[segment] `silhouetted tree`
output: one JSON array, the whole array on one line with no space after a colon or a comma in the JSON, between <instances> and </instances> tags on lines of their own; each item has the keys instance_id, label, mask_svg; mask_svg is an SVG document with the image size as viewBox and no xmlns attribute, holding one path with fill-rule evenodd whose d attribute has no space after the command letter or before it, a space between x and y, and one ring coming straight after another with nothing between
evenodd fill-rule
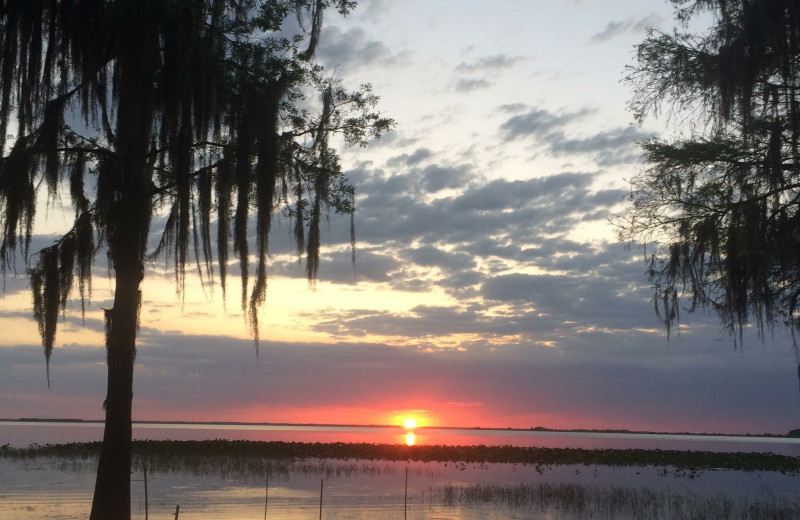
<instances>
[{"instance_id":1,"label":"silhouetted tree","mask_svg":"<svg viewBox=\"0 0 800 520\"><path fill-rule=\"evenodd\" d=\"M174 262L178 292L184 291L186 263L196 262L207 283L218 277L224 294L231 246L241 268L241 304L256 342L259 334L257 312L266 295L268 238L272 214L279 210L295 220L294 235L300 255L306 255L308 279L313 281L319 264L320 223L328 209L353 214L353 188L344 177L328 136L339 132L348 144L361 144L387 130L392 122L373 111L377 100L367 84L356 92L347 92L336 82L324 79L322 69L312 62L324 11L332 6L345 15L356 3L343 0L0 0L0 229L0 262L5 276L19 251L28 259L34 309L49 365L58 316L72 295L75 280L83 303L91 294L92 261L99 250L106 251L114 284L114 306L106 311L108 381L105 428L91 519L129 518L132 381L143 277L153 216L166 216L166 224L153 257L164 254ZM36 252L30 251L39 185L46 186L50 203L68 192L74 209L74 225L51 246ZM255 244L248 240L248 228L255 233ZM317 91L318 103L306 96ZM255 273L248 271L254 257Z\"/></svg>"},{"instance_id":2,"label":"silhouetted tree","mask_svg":"<svg viewBox=\"0 0 800 520\"><path fill-rule=\"evenodd\" d=\"M800 326L797 313L800 294L800 22L800 2L793 0L672 0L682 28L668 34L653 30L638 48L638 61L627 78L634 88L632 108L638 120L667 111L678 132L668 139L652 138L641 143L647 167L633 179L629 208L618 228L622 240L646 243L656 310L668 329L679 320L679 299L687 297L692 311L699 306L714 308L726 328L740 340L745 325L754 321L760 334L776 324L784 323L794 329ZM709 30L700 34L685 33L689 21L704 12L713 14Z\"/></svg>"}]
</instances>

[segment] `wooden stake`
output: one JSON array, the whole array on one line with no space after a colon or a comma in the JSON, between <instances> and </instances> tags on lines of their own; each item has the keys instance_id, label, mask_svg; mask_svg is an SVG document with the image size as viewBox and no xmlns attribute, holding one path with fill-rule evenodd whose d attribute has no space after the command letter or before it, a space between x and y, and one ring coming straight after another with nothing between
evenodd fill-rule
<instances>
[{"instance_id":1,"label":"wooden stake","mask_svg":"<svg viewBox=\"0 0 800 520\"><path fill-rule=\"evenodd\" d=\"M148 520L149 516L148 505L148 492L147 471L147 467L146 462L143 464L144 482L145 507L145 520Z\"/></svg>"},{"instance_id":2,"label":"wooden stake","mask_svg":"<svg viewBox=\"0 0 800 520\"><path fill-rule=\"evenodd\" d=\"M265 487L264 494L264 520L267 520L267 504L269 504L269 470L267 470L267 483Z\"/></svg>"},{"instance_id":3,"label":"wooden stake","mask_svg":"<svg viewBox=\"0 0 800 520\"><path fill-rule=\"evenodd\" d=\"M405 474L405 483L404 504L404 519L408 518L407 517L407 501L408 479L408 467L406 467Z\"/></svg>"},{"instance_id":4,"label":"wooden stake","mask_svg":"<svg viewBox=\"0 0 800 520\"><path fill-rule=\"evenodd\" d=\"M323 494L323 489L324 479L321 479L320 492L320 504L319 515L319 519L322 520L322 514Z\"/></svg>"}]
</instances>

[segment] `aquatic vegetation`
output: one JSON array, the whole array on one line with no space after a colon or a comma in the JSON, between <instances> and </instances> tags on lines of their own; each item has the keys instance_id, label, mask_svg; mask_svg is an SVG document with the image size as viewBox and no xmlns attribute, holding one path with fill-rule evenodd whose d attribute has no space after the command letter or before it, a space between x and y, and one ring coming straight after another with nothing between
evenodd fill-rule
<instances>
[{"instance_id":1,"label":"aquatic vegetation","mask_svg":"<svg viewBox=\"0 0 800 520\"><path fill-rule=\"evenodd\" d=\"M145 473L151 477L151 485L162 485L161 498L156 501L151 487L151 503L163 508L195 499L194 506L219 512L228 507L262 510L265 479L268 475L271 507L293 510L316 505L320 479L338 491L326 497L326 507L337 512L365 506L390 509L404 506L403 472L413 480L412 489L405 488L417 498L408 504L416 512L460 508L474 512L507 511L516 515L574 520L604 518L621 520L644 519L664 520L707 519L778 520L800 518L800 498L796 494L775 496L768 486L754 494L727 487L702 493L694 483L698 479L720 474L717 469L756 473L754 479L773 471L793 488L800 473L800 458L769 454L690 452L659 450L586 450L580 449L468 446L417 446L374 444L213 441L135 441L133 469L141 483ZM23 448L0 446L0 459L11 461L20 471L94 472L100 443L74 443L57 445L33 445ZM165 492L172 481L183 488L202 489L201 482L216 482L195 497ZM604 476L619 471L637 476L635 480L616 485ZM656 478L671 477L662 484L640 482L639 472ZM574 472L576 478L585 473L589 481L562 480Z\"/></svg>"},{"instance_id":2,"label":"aquatic vegetation","mask_svg":"<svg viewBox=\"0 0 800 520\"><path fill-rule=\"evenodd\" d=\"M634 488L613 486L600 488L576 484L521 483L513 485L479 484L461 485L450 484L428 489L427 502L432 505L443 505L448 507L490 505L497 507L505 507L512 511L522 510L553 513L557 518L576 520L594 518L653 520L669 519L674 520L694 519L713 520L727 520L734 518L745 520L788 520L800 518L800 501L771 500L754 503L743 500L736 500L722 493L707 496L695 493L679 494L647 488Z\"/></svg>"},{"instance_id":3,"label":"aquatic vegetation","mask_svg":"<svg viewBox=\"0 0 800 520\"><path fill-rule=\"evenodd\" d=\"M359 443L320 443L237 441L222 440L202 441L145 441L134 441L133 448L134 458L168 471L171 465L185 467L196 465L198 473L206 473L221 465L234 471L250 468L262 475L267 460L278 474L281 470L279 461L314 459L392 461L453 462L476 463L517 463L541 466L558 465L648 466L680 469L690 476L707 469L725 469L747 471L776 471L792 474L800 474L800 458L769 453L740 453L664 450L549 448L505 446L447 446L435 445L417 446ZM18 458L52 456L86 460L99 454L100 443L72 443L53 445L33 445L23 448L0 446L0 457Z\"/></svg>"}]
</instances>

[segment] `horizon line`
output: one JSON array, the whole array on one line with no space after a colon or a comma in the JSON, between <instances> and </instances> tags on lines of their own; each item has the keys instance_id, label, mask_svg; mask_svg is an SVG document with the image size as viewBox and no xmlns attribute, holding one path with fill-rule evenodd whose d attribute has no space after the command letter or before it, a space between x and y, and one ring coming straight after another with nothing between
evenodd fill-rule
<instances>
[{"instance_id":1,"label":"horizon line","mask_svg":"<svg viewBox=\"0 0 800 520\"><path fill-rule=\"evenodd\" d=\"M624 434L679 435L743 437L792 437L788 434L762 433L758 434L748 433L719 433L677 432L638 430L632 430L621 428L575 428L563 429L538 426L526 428L490 426L443 426L439 425L417 426L413 428L406 428L402 425L388 424L356 424L334 423L302 423L278 422L217 421L158 420L132 420L132 424L173 424L263 426L337 427L359 428L396 428L408 431L441 429L448 430L476 430L499 431L542 432L567 433L617 433ZM82 423L105 424L105 419L57 418L24 418L0 418L0 422L67 423Z\"/></svg>"}]
</instances>

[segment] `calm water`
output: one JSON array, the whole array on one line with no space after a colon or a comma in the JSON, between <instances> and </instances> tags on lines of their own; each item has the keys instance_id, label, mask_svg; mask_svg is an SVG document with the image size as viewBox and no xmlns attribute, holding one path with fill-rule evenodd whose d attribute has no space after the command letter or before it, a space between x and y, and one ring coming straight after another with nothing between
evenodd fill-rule
<instances>
[{"instance_id":1,"label":"calm water","mask_svg":"<svg viewBox=\"0 0 800 520\"><path fill-rule=\"evenodd\" d=\"M300 460L293 463L287 472L271 476L267 487L266 475L231 471L224 475L175 470L148 473L148 510L150 518L172 518L179 504L181 520L262 519L266 502L269 518L295 520L319 518L320 497L325 519L391 520L406 517L411 519L466 520L513 518L533 520L572 519L578 517L493 503L463 504L458 501L446 506L441 499L441 486L497 485L576 484L600 491L601 496L613 489L649 489L686 500L695 497L717 499L722 493L737 502L760 503L800 501L800 477L771 472L708 471L697 474L659 468L629 468L587 465L570 465L539 467L531 465L361 461L330 461ZM20 461L0 459L0 520L41 518L75 520L88 517L94 480L93 462L84 464L56 459L39 459ZM138 470L133 473L132 490L133 519L145 518L144 474ZM607 518L633 520L636 516L603 516Z\"/></svg>"},{"instance_id":2,"label":"calm water","mask_svg":"<svg viewBox=\"0 0 800 520\"><path fill-rule=\"evenodd\" d=\"M545 432L510 430L418 428L411 434L402 428L378 427L250 425L178 424L136 423L133 432L135 439L167 440L210 440L217 439L266 441L379 443L394 444L441 445L501 445L596 449L652 449L733 452L767 452L800 457L800 438L791 438L642 434L566 432ZM97 441L102 440L102 423L56 423L0 421L0 445L6 444L22 447L35 443L40 444Z\"/></svg>"},{"instance_id":3,"label":"calm water","mask_svg":"<svg viewBox=\"0 0 800 520\"><path fill-rule=\"evenodd\" d=\"M650 489L684 501L696 496L714 500L722 494L747 503L800 502L800 477L772 472L707 471L700 473L653 467L641 468L575 465L537 467L533 465L357 461L332 461L296 460L286 472L271 476L267 496L266 475L231 470L224 474L179 470L148 473L148 506L150 518L174 518L176 505L180 504L180 519L264 519L264 505L268 505L268 518L295 520L319 518L320 496L325 519L434 519L463 520L519 518L531 520L572 519L577 517L551 511L509 508L505 503L468 504L459 502L443 506L440 493L443 486L496 485L577 484L600 491L601 496L611 489ZM800 456L800 442L796 439L537 432L498 430L417 429L413 439L414 444L503 445L596 448L651 448L691 450L769 452ZM87 518L94 481L94 463L47 458L21 461L0 459L0 520L45 518L69 520ZM174 439L183 440L230 439L326 442L408 443L413 440L400 428L156 424L136 424L134 434L137 439ZM0 422L0 444L25 445L100 440L103 425L90 423L40 423ZM133 518L145 518L144 476L139 469L132 475ZM615 516L609 518L632 519L637 516Z\"/></svg>"}]
</instances>

